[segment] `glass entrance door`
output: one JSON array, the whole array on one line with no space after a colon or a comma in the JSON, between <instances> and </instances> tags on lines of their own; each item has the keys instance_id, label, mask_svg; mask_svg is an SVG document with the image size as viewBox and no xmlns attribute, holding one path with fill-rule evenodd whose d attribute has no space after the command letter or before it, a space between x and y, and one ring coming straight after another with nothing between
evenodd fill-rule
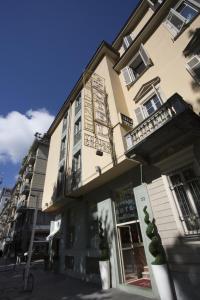
<instances>
[{"instance_id":1,"label":"glass entrance door","mask_svg":"<svg viewBox=\"0 0 200 300\"><path fill-rule=\"evenodd\" d=\"M129 187L119 191L115 200L115 207L117 226L117 231L118 237L121 267L122 281L123 283L143 287L150 288L151 286L149 271L145 254L142 236L141 232L140 223L138 216L137 209L132 188Z\"/></svg>"}]
</instances>

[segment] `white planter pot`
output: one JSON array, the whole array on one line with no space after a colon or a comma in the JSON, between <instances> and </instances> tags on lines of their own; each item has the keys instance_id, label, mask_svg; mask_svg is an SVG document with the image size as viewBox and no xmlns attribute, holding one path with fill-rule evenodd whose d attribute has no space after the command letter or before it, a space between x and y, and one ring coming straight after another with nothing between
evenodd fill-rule
<instances>
[{"instance_id":1,"label":"white planter pot","mask_svg":"<svg viewBox=\"0 0 200 300\"><path fill-rule=\"evenodd\" d=\"M158 290L160 297L161 300L174 300L172 289L170 282L169 274L168 273L168 269L166 264L162 265L152 265L152 267L153 273Z\"/></svg>"},{"instance_id":2,"label":"white planter pot","mask_svg":"<svg viewBox=\"0 0 200 300\"><path fill-rule=\"evenodd\" d=\"M101 278L102 288L104 290L106 290L110 288L110 264L109 260L105 261L99 261L100 274Z\"/></svg>"}]
</instances>

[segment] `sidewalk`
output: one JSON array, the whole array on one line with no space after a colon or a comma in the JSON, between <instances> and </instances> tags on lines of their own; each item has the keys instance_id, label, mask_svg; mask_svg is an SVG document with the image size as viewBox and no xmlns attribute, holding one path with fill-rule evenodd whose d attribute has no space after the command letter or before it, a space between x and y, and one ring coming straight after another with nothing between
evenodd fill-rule
<instances>
[{"instance_id":1,"label":"sidewalk","mask_svg":"<svg viewBox=\"0 0 200 300\"><path fill-rule=\"evenodd\" d=\"M0 300L99 300L111 300L109 299L118 300L147 300L147 298L131 295L123 292L116 289L111 289L108 291L102 291L99 287L92 284L86 283L82 281L70 278L64 275L60 275L51 273L36 269L37 270L33 270L34 278L35 278L34 289L32 293L22 291L23 284L22 277L22 271L11 271L11 270L0 273Z\"/></svg>"}]
</instances>

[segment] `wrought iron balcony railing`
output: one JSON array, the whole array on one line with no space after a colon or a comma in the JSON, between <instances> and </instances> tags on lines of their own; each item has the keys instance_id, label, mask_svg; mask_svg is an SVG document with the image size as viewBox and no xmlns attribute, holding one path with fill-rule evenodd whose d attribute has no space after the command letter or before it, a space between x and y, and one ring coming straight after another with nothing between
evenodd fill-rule
<instances>
[{"instance_id":1,"label":"wrought iron balcony railing","mask_svg":"<svg viewBox=\"0 0 200 300\"><path fill-rule=\"evenodd\" d=\"M177 94L175 94L167 101L155 112L146 119L144 120L139 124L131 131L127 134L125 136L126 145L126 149L127 151L135 147L146 138L152 134L164 125L169 122L179 114L185 110L188 109L189 105L181 99L183 98Z\"/></svg>"}]
</instances>

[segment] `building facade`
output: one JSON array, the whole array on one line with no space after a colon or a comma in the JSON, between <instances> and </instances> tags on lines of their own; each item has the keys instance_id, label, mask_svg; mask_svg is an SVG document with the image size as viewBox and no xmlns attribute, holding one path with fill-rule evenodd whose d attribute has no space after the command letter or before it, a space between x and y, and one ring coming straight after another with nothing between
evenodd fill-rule
<instances>
[{"instance_id":1,"label":"building facade","mask_svg":"<svg viewBox=\"0 0 200 300\"><path fill-rule=\"evenodd\" d=\"M3 252L4 249L6 244L6 241L8 237L9 225L8 221L10 213L9 211L11 198L11 189L7 188L3 188L1 192L0 199L0 250Z\"/></svg>"},{"instance_id":2,"label":"building facade","mask_svg":"<svg viewBox=\"0 0 200 300\"><path fill-rule=\"evenodd\" d=\"M112 286L120 288L151 297L159 297L151 267L152 258L148 250L149 240L146 236L146 227L143 210L146 205L151 218L155 218L167 257L178 299L198 299L200 278L199 270L200 262L199 250L200 244L199 236L200 230L200 154L200 97L200 37L199 33L200 21L200 0L178 1L151 1L146 0L139 3L111 45L102 42L63 105L48 132L50 142L42 205L44 211L56 214L55 223L59 221L59 229L51 233L49 238L55 256L58 260L61 272L86 280L99 281L99 234L98 221L101 220L108 237L110 256Z\"/></svg>"},{"instance_id":3,"label":"building facade","mask_svg":"<svg viewBox=\"0 0 200 300\"><path fill-rule=\"evenodd\" d=\"M33 217L35 209L38 208L37 220L35 230L34 242L45 241L50 229L50 221L52 217L46 213L41 211L42 203L42 198L46 168L49 146L49 141L45 136L37 136L34 141L28 153L24 158L19 173L19 177L13 190L12 197L13 206L15 203L15 208L13 220L13 225L10 230L10 234L12 237L12 242L10 246L10 251L11 255L17 255L18 252L24 253L28 251L33 224Z\"/></svg>"}]
</instances>

